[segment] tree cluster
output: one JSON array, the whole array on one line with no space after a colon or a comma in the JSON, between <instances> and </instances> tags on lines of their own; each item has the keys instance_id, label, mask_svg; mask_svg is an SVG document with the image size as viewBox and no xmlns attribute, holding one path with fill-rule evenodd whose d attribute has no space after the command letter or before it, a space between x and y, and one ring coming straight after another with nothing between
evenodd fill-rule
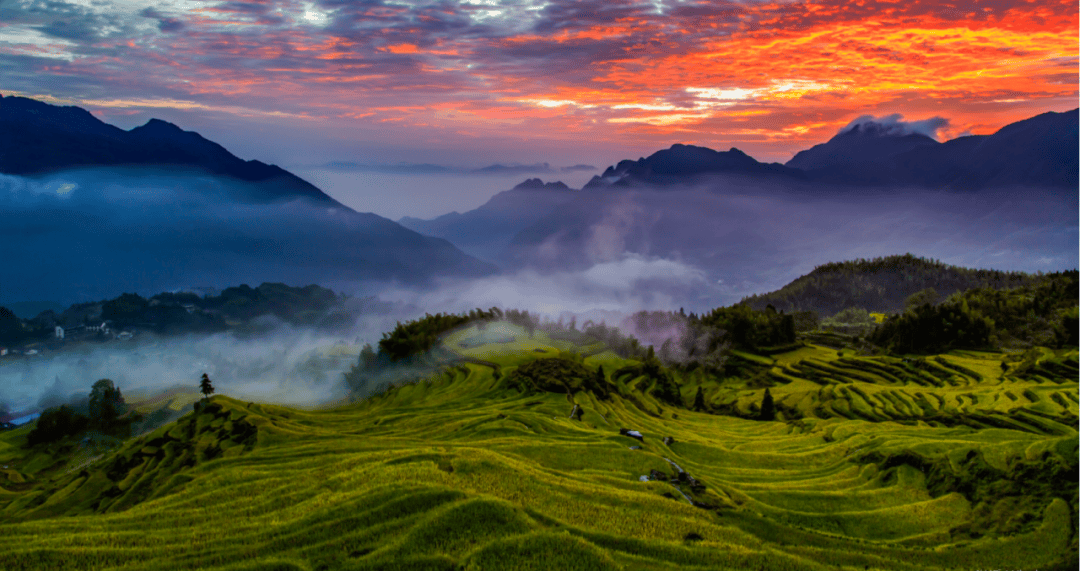
<instances>
[{"instance_id":1,"label":"tree cluster","mask_svg":"<svg viewBox=\"0 0 1080 571\"><path fill-rule=\"evenodd\" d=\"M727 338L735 347L752 351L765 347L771 347L793 343L796 339L795 316L785 314L769 307L762 311L754 310L748 304L741 303L726 307L717 308L700 317L700 324L725 331Z\"/></svg>"},{"instance_id":2,"label":"tree cluster","mask_svg":"<svg viewBox=\"0 0 1080 571\"><path fill-rule=\"evenodd\" d=\"M966 303L949 303L936 306L926 304L889 319L876 329L870 338L871 342L894 353L938 353L956 349L982 349L990 347L994 324L992 320L969 308Z\"/></svg>"},{"instance_id":3,"label":"tree cluster","mask_svg":"<svg viewBox=\"0 0 1080 571\"><path fill-rule=\"evenodd\" d=\"M902 315L891 318L877 328L870 339L873 343L898 353L930 353L962 348L968 349L1030 346L1075 347L1077 343L1077 313L1080 284L1076 270L1044 275L1039 283L1006 290L978 288L955 294L937 306L926 304L910 309Z\"/></svg>"},{"instance_id":4,"label":"tree cluster","mask_svg":"<svg viewBox=\"0 0 1080 571\"><path fill-rule=\"evenodd\" d=\"M503 312L503 319L526 330L529 336L532 337L535 331L540 326L540 318L534 315L530 315L527 310L510 309Z\"/></svg>"}]
</instances>

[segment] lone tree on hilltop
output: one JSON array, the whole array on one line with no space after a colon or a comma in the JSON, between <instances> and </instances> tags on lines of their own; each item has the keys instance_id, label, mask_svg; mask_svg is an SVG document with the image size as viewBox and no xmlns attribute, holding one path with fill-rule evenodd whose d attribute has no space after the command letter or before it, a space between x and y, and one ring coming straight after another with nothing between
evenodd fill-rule
<instances>
[{"instance_id":1,"label":"lone tree on hilltop","mask_svg":"<svg viewBox=\"0 0 1080 571\"><path fill-rule=\"evenodd\" d=\"M200 389L205 399L208 399L210 395L214 393L214 389L208 376L206 373L203 373L200 384Z\"/></svg>"},{"instance_id":2,"label":"lone tree on hilltop","mask_svg":"<svg viewBox=\"0 0 1080 571\"><path fill-rule=\"evenodd\" d=\"M775 420L775 407L774 400L768 388L766 388L760 408L759 420L770 421Z\"/></svg>"}]
</instances>

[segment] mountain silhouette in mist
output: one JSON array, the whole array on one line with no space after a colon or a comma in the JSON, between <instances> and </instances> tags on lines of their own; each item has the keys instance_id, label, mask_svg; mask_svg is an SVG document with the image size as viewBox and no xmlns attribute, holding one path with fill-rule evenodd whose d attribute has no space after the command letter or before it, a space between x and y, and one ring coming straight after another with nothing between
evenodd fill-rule
<instances>
[{"instance_id":1,"label":"mountain silhouette in mist","mask_svg":"<svg viewBox=\"0 0 1080 571\"><path fill-rule=\"evenodd\" d=\"M183 130L174 124L157 119L151 119L145 124L127 131L102 122L84 109L72 106L56 106L27 98L0 97L0 172L15 175L34 175L79 167L158 166L166 165L198 168L210 174L228 176L242 181L262 183L259 196L249 198L265 201L302 197L329 205L343 206L316 187L285 170L256 160L246 161L237 157L218 144L208 140L195 132Z\"/></svg>"},{"instance_id":2,"label":"mountain silhouette in mist","mask_svg":"<svg viewBox=\"0 0 1080 571\"><path fill-rule=\"evenodd\" d=\"M636 161L624 160L606 169L602 174L593 177L583 188L599 188L607 186L629 186L637 184L661 185L690 182L695 176L720 174L791 178L796 180L803 179L804 175L800 170L773 163L761 163L736 148L721 152L704 147L674 143L669 149L659 151L646 158L641 158Z\"/></svg>"},{"instance_id":3,"label":"mountain silhouette in mist","mask_svg":"<svg viewBox=\"0 0 1080 571\"><path fill-rule=\"evenodd\" d=\"M183 286L219 286L247 282L319 283L344 287L368 282L391 281L420 285L444 276L470 277L493 274L497 268L465 254L448 241L419 234L381 216L353 211L313 186L279 167L237 158L220 145L156 118L128 132L103 123L81 108L55 106L25 98L5 97L0 98L0 174L0 215L0 280L4 302L48 299L66 303L111 297L123 292L159 292Z\"/></svg>"},{"instance_id":4,"label":"mountain silhouette in mist","mask_svg":"<svg viewBox=\"0 0 1080 571\"><path fill-rule=\"evenodd\" d=\"M533 224L549 213L556 207L573 199L577 193L561 182L544 182L538 178L533 178L520 183L511 190L500 192L480 207L462 214L455 211L428 221L406 216L397 221L402 225L423 234L446 239L471 255L490 261L498 261L502 252L520 230Z\"/></svg>"}]
</instances>

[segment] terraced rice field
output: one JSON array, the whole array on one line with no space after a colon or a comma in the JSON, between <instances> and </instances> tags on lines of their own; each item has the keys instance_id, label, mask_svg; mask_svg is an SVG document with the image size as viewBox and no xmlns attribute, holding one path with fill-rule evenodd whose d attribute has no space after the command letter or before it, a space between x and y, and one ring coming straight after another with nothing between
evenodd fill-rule
<instances>
[{"instance_id":1,"label":"terraced rice field","mask_svg":"<svg viewBox=\"0 0 1080 571\"><path fill-rule=\"evenodd\" d=\"M773 359L767 371L771 391L785 419L806 417L859 419L877 423L889 421L907 424L938 426L968 426L974 428L1003 428L1043 435L1075 435L1079 409L1077 399L1077 351L1038 350L1023 362L1002 364L1004 355L972 352L912 358L839 356L834 350L811 346ZM747 412L750 404L761 401L763 389L740 394L737 405ZM717 392L731 399L731 395L717 386Z\"/></svg>"},{"instance_id":2,"label":"terraced rice field","mask_svg":"<svg viewBox=\"0 0 1080 571\"><path fill-rule=\"evenodd\" d=\"M836 351L813 347L761 359L754 379L717 379L695 372L676 375L688 403L701 385L713 407L729 401L748 414L768 385L779 406L780 420L769 422L698 412L664 403L634 388L641 380L613 373L632 363L594 346L570 355L573 345L538 336L463 348L450 338L444 345L471 359L427 380L396 386L383 395L333 410L307 411L214 397L212 403L85 466L40 480L24 465L8 466L0 478L0 569L773 569L1075 569L1077 500L1076 353L1047 354L1003 372L1001 354L955 354L916 360L837 356ZM591 372L602 363L612 390L606 401L589 392L523 393L514 388L515 368L547 357L573 359ZM0 435L0 458L12 459L26 428ZM642 441L620 434L620 427L638 430Z\"/></svg>"}]
</instances>

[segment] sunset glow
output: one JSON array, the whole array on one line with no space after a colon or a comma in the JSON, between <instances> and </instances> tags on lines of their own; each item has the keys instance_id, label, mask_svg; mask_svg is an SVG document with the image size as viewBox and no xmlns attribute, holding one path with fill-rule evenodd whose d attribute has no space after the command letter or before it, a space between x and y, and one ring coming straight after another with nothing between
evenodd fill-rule
<instances>
[{"instance_id":1,"label":"sunset glow","mask_svg":"<svg viewBox=\"0 0 1080 571\"><path fill-rule=\"evenodd\" d=\"M827 139L858 115L899 113L911 121L939 117L949 120L937 133L944 140L966 133L987 134L1010 122L1050 110L1061 111L1077 107L1078 11L1076 2L1003 0L954 2L862 0L678 2L554 1L389 2L357 4L336 0L223 2L118 0L104 3L9 3L0 8L0 91L88 106L107 116L125 109L148 112L162 102L190 113L214 112L243 118L300 117L314 134L328 125L348 125L404 147L470 142L487 149L513 123L516 137L599 147L654 149L676 142L740 148L761 160L785 161L796 151Z\"/></svg>"}]
</instances>

